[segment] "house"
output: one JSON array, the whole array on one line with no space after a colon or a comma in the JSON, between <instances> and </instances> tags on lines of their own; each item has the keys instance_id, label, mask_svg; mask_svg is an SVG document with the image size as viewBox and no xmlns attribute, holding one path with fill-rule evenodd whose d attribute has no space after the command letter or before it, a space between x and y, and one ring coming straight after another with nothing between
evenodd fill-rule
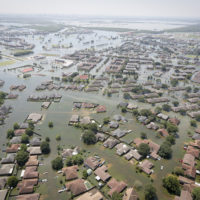
<instances>
[{"instance_id":1,"label":"house","mask_svg":"<svg viewBox=\"0 0 200 200\"><path fill-rule=\"evenodd\" d=\"M115 137L120 138L126 135L127 131L126 130L122 130L118 128L118 129L115 130L111 132L112 136L117 136Z\"/></svg>"},{"instance_id":2,"label":"house","mask_svg":"<svg viewBox=\"0 0 200 200\"><path fill-rule=\"evenodd\" d=\"M46 109L50 106L51 102L43 102L41 106L41 107Z\"/></svg>"},{"instance_id":3,"label":"house","mask_svg":"<svg viewBox=\"0 0 200 200\"><path fill-rule=\"evenodd\" d=\"M128 160L132 159L133 158L137 160L137 161L141 159L142 157L138 152L135 148L135 150L131 149L128 153L123 156Z\"/></svg>"},{"instance_id":4,"label":"house","mask_svg":"<svg viewBox=\"0 0 200 200\"><path fill-rule=\"evenodd\" d=\"M123 143L119 143L121 144L118 144L114 147L117 149L116 153L120 156L127 153L131 148L127 145Z\"/></svg>"},{"instance_id":5,"label":"house","mask_svg":"<svg viewBox=\"0 0 200 200\"><path fill-rule=\"evenodd\" d=\"M153 165L150 161L146 160L145 160L139 164L139 166L143 171L144 172L149 175L152 173L151 167L152 169Z\"/></svg>"},{"instance_id":6,"label":"house","mask_svg":"<svg viewBox=\"0 0 200 200\"><path fill-rule=\"evenodd\" d=\"M20 195L23 194L29 194L34 192L34 185L35 187L38 183L38 179L36 178L34 179L24 179L20 182L18 183L17 188L19 189L19 193Z\"/></svg>"},{"instance_id":7,"label":"house","mask_svg":"<svg viewBox=\"0 0 200 200\"><path fill-rule=\"evenodd\" d=\"M14 136L10 141L11 144L20 144L21 142L21 136Z\"/></svg>"},{"instance_id":8,"label":"house","mask_svg":"<svg viewBox=\"0 0 200 200\"><path fill-rule=\"evenodd\" d=\"M15 154L7 154L6 158L2 158L1 163L2 164L11 164L15 162Z\"/></svg>"},{"instance_id":9,"label":"house","mask_svg":"<svg viewBox=\"0 0 200 200\"><path fill-rule=\"evenodd\" d=\"M101 113L106 112L106 106L103 105L99 105L96 109L97 113Z\"/></svg>"},{"instance_id":10,"label":"house","mask_svg":"<svg viewBox=\"0 0 200 200\"><path fill-rule=\"evenodd\" d=\"M69 122L70 124L74 124L79 122L79 116L77 115L72 115L72 116Z\"/></svg>"},{"instance_id":11,"label":"house","mask_svg":"<svg viewBox=\"0 0 200 200\"><path fill-rule=\"evenodd\" d=\"M35 146L37 147L33 146L35 147L28 147L27 150L30 154L31 155L41 155L42 154L40 146L39 147Z\"/></svg>"},{"instance_id":12,"label":"house","mask_svg":"<svg viewBox=\"0 0 200 200\"><path fill-rule=\"evenodd\" d=\"M89 116L84 116L80 121L81 124L85 124L86 125L91 123L91 120Z\"/></svg>"},{"instance_id":13,"label":"house","mask_svg":"<svg viewBox=\"0 0 200 200\"><path fill-rule=\"evenodd\" d=\"M114 178L112 178L107 184L110 189L111 187L111 189L108 193L108 195L112 197L113 193L121 193L127 186L127 184L125 182L121 181L120 182L118 181Z\"/></svg>"},{"instance_id":14,"label":"house","mask_svg":"<svg viewBox=\"0 0 200 200\"><path fill-rule=\"evenodd\" d=\"M5 200L7 196L8 190L6 189L2 190L0 190L0 200Z\"/></svg>"},{"instance_id":15,"label":"house","mask_svg":"<svg viewBox=\"0 0 200 200\"><path fill-rule=\"evenodd\" d=\"M165 137L169 136L169 134L167 130L165 129L158 129L158 131L161 135Z\"/></svg>"},{"instance_id":16,"label":"house","mask_svg":"<svg viewBox=\"0 0 200 200\"><path fill-rule=\"evenodd\" d=\"M40 146L41 144L41 139L37 137L35 137L31 139L30 144L32 146Z\"/></svg>"},{"instance_id":17,"label":"house","mask_svg":"<svg viewBox=\"0 0 200 200\"><path fill-rule=\"evenodd\" d=\"M108 136L102 133L98 133L94 136L96 136L96 140L99 141L104 142L108 137Z\"/></svg>"},{"instance_id":18,"label":"house","mask_svg":"<svg viewBox=\"0 0 200 200\"><path fill-rule=\"evenodd\" d=\"M188 169L190 167L194 167L195 165L195 157L193 155L189 154L186 153L183 158L182 165L182 166L184 169Z\"/></svg>"},{"instance_id":19,"label":"house","mask_svg":"<svg viewBox=\"0 0 200 200\"><path fill-rule=\"evenodd\" d=\"M175 196L174 200L192 200L193 199L191 193L190 192L185 190L181 190L181 194L179 198L179 196Z\"/></svg>"},{"instance_id":20,"label":"house","mask_svg":"<svg viewBox=\"0 0 200 200\"><path fill-rule=\"evenodd\" d=\"M20 136L24 134L26 130L27 129L20 129L22 128L14 130L14 135L16 136Z\"/></svg>"},{"instance_id":21,"label":"house","mask_svg":"<svg viewBox=\"0 0 200 200\"><path fill-rule=\"evenodd\" d=\"M20 195L16 196L16 200L39 200L40 198L40 194L38 193L33 193L35 194L30 194Z\"/></svg>"},{"instance_id":22,"label":"house","mask_svg":"<svg viewBox=\"0 0 200 200\"><path fill-rule=\"evenodd\" d=\"M104 198L102 194L98 190L94 188L94 189L91 190L79 196L76 200L104 200Z\"/></svg>"},{"instance_id":23,"label":"house","mask_svg":"<svg viewBox=\"0 0 200 200\"><path fill-rule=\"evenodd\" d=\"M120 142L116 139L112 138L108 138L103 144L104 147L112 149L113 147L119 143Z\"/></svg>"},{"instance_id":24,"label":"house","mask_svg":"<svg viewBox=\"0 0 200 200\"><path fill-rule=\"evenodd\" d=\"M0 190L4 189L5 186L7 182L7 180L9 178L5 177L0 177Z\"/></svg>"},{"instance_id":25,"label":"house","mask_svg":"<svg viewBox=\"0 0 200 200\"><path fill-rule=\"evenodd\" d=\"M168 121L173 124L177 126L180 124L180 120L176 118L169 118Z\"/></svg>"},{"instance_id":26,"label":"house","mask_svg":"<svg viewBox=\"0 0 200 200\"><path fill-rule=\"evenodd\" d=\"M26 167L25 170L23 177L25 179L38 179L39 178L39 174L37 170L37 166L33 166L29 167Z\"/></svg>"},{"instance_id":27,"label":"house","mask_svg":"<svg viewBox=\"0 0 200 200\"><path fill-rule=\"evenodd\" d=\"M78 172L77 174L78 169L78 166L76 165L68 167L62 168L63 175L64 174L67 181L71 180L79 178L78 177Z\"/></svg>"},{"instance_id":28,"label":"house","mask_svg":"<svg viewBox=\"0 0 200 200\"><path fill-rule=\"evenodd\" d=\"M156 130L160 127L153 122L151 122L147 125L145 126L149 129L150 129Z\"/></svg>"},{"instance_id":29,"label":"house","mask_svg":"<svg viewBox=\"0 0 200 200\"><path fill-rule=\"evenodd\" d=\"M139 198L135 190L133 189L135 188L127 188L127 190L125 192L122 200L138 200Z\"/></svg>"},{"instance_id":30,"label":"house","mask_svg":"<svg viewBox=\"0 0 200 200\"><path fill-rule=\"evenodd\" d=\"M28 116L27 120L29 120L33 122L33 123L37 123L38 122L42 119L42 115L37 113L32 113Z\"/></svg>"},{"instance_id":31,"label":"house","mask_svg":"<svg viewBox=\"0 0 200 200\"><path fill-rule=\"evenodd\" d=\"M164 120L168 120L169 116L165 115L161 113L160 113L156 115L158 116L156 117L158 117Z\"/></svg>"},{"instance_id":32,"label":"house","mask_svg":"<svg viewBox=\"0 0 200 200\"><path fill-rule=\"evenodd\" d=\"M86 158L86 160L84 162L84 166L93 170L94 170L99 166L100 162L100 160L93 156Z\"/></svg>"},{"instance_id":33,"label":"house","mask_svg":"<svg viewBox=\"0 0 200 200\"><path fill-rule=\"evenodd\" d=\"M103 182L106 182L109 178L110 180L111 175L107 172L108 168L104 165L98 168L94 171L95 175L99 177Z\"/></svg>"},{"instance_id":34,"label":"house","mask_svg":"<svg viewBox=\"0 0 200 200\"><path fill-rule=\"evenodd\" d=\"M19 149L21 145L22 144L11 144L10 148L9 146L8 148L7 146L6 153L17 153L17 152Z\"/></svg>"},{"instance_id":35,"label":"house","mask_svg":"<svg viewBox=\"0 0 200 200\"><path fill-rule=\"evenodd\" d=\"M29 156L29 160L27 161L25 165L26 167L33 166L38 166L39 164L39 162L36 155L34 156Z\"/></svg>"},{"instance_id":36,"label":"house","mask_svg":"<svg viewBox=\"0 0 200 200\"><path fill-rule=\"evenodd\" d=\"M137 109L139 107L137 105L130 103L129 103L127 107L127 109L134 110L132 109Z\"/></svg>"},{"instance_id":37,"label":"house","mask_svg":"<svg viewBox=\"0 0 200 200\"><path fill-rule=\"evenodd\" d=\"M75 180L74 180L70 182L66 183L66 187L68 191L72 191L70 192L75 196L79 195L87 191L87 189L84 183L85 181L82 179L77 179Z\"/></svg>"},{"instance_id":38,"label":"house","mask_svg":"<svg viewBox=\"0 0 200 200\"><path fill-rule=\"evenodd\" d=\"M115 129L119 127L119 123L116 121L111 121L109 124L110 129L111 128L114 128Z\"/></svg>"},{"instance_id":39,"label":"house","mask_svg":"<svg viewBox=\"0 0 200 200\"><path fill-rule=\"evenodd\" d=\"M195 148L194 147L189 145L187 148L187 149L186 153L189 154L193 155L196 159L198 159L200 154L200 150Z\"/></svg>"},{"instance_id":40,"label":"house","mask_svg":"<svg viewBox=\"0 0 200 200\"><path fill-rule=\"evenodd\" d=\"M1 164L0 172L0 176L3 176L12 175L15 165L13 164L3 164L2 166Z\"/></svg>"},{"instance_id":41,"label":"house","mask_svg":"<svg viewBox=\"0 0 200 200\"><path fill-rule=\"evenodd\" d=\"M80 151L79 147L75 147L74 149L63 149L62 156L62 157L67 158L65 157L70 157L74 155L77 155Z\"/></svg>"}]
</instances>

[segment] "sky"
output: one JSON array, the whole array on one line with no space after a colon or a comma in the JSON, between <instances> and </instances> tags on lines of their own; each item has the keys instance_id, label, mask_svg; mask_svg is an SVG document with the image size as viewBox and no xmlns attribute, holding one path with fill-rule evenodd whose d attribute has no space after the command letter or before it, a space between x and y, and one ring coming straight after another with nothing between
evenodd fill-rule
<instances>
[{"instance_id":1,"label":"sky","mask_svg":"<svg viewBox=\"0 0 200 200\"><path fill-rule=\"evenodd\" d=\"M76 15L85 15L108 16L115 16L152 17L170 17L193 18L200 18L200 0L0 0L0 14L43 14Z\"/></svg>"}]
</instances>

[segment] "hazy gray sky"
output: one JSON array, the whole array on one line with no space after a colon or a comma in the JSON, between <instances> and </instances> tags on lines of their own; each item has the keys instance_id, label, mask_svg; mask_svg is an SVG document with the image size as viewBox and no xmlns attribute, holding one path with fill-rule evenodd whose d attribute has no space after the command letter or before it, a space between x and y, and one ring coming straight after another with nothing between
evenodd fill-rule
<instances>
[{"instance_id":1,"label":"hazy gray sky","mask_svg":"<svg viewBox=\"0 0 200 200\"><path fill-rule=\"evenodd\" d=\"M103 15L110 16L108 15L123 16L142 16L175 17L200 17L200 0L0 0L0 14L16 13L19 14L62 14L71 15L75 14L84 15Z\"/></svg>"}]
</instances>

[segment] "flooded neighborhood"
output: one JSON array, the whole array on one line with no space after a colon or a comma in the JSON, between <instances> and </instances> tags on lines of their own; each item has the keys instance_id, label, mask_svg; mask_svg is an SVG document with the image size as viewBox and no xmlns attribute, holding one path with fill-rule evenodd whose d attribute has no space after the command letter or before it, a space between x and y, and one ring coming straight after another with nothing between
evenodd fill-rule
<instances>
[{"instance_id":1,"label":"flooded neighborhood","mask_svg":"<svg viewBox=\"0 0 200 200\"><path fill-rule=\"evenodd\" d=\"M200 64L200 21L195 19L160 19L100 17L60 16L13 16L1 15L0 20L0 200L120 200L173 200L200 200Z\"/></svg>"}]
</instances>

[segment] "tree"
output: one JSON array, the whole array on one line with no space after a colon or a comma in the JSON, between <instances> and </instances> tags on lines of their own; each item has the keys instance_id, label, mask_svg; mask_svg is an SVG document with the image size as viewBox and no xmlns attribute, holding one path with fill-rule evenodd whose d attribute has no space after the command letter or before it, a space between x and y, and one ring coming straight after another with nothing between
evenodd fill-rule
<instances>
[{"instance_id":1,"label":"tree","mask_svg":"<svg viewBox=\"0 0 200 200\"><path fill-rule=\"evenodd\" d=\"M57 141L60 141L61 140L61 136L59 135L57 135L56 138Z\"/></svg>"},{"instance_id":2,"label":"tree","mask_svg":"<svg viewBox=\"0 0 200 200\"><path fill-rule=\"evenodd\" d=\"M131 97L129 93L124 93L123 96L123 98L129 100L127 99L131 99Z\"/></svg>"},{"instance_id":3,"label":"tree","mask_svg":"<svg viewBox=\"0 0 200 200\"><path fill-rule=\"evenodd\" d=\"M83 178L83 179L87 179L88 175L86 170L83 170L82 174Z\"/></svg>"},{"instance_id":4,"label":"tree","mask_svg":"<svg viewBox=\"0 0 200 200\"><path fill-rule=\"evenodd\" d=\"M156 193L156 189L150 184L146 186L144 192L145 196L145 200L155 200L157 196Z\"/></svg>"},{"instance_id":5,"label":"tree","mask_svg":"<svg viewBox=\"0 0 200 200\"><path fill-rule=\"evenodd\" d=\"M46 142L50 142L50 138L48 137L46 137L45 140Z\"/></svg>"},{"instance_id":6,"label":"tree","mask_svg":"<svg viewBox=\"0 0 200 200\"><path fill-rule=\"evenodd\" d=\"M174 101L172 102L175 107L176 107L180 104L179 103L178 101Z\"/></svg>"},{"instance_id":7,"label":"tree","mask_svg":"<svg viewBox=\"0 0 200 200\"><path fill-rule=\"evenodd\" d=\"M108 124L110 122L110 118L108 117L107 117L103 119L103 124Z\"/></svg>"},{"instance_id":8,"label":"tree","mask_svg":"<svg viewBox=\"0 0 200 200\"><path fill-rule=\"evenodd\" d=\"M174 133L178 132L178 127L171 123L167 123L167 131L170 133Z\"/></svg>"},{"instance_id":9,"label":"tree","mask_svg":"<svg viewBox=\"0 0 200 200\"><path fill-rule=\"evenodd\" d=\"M174 79L172 79L170 83L171 83L172 87L176 87L178 84L178 80Z\"/></svg>"},{"instance_id":10,"label":"tree","mask_svg":"<svg viewBox=\"0 0 200 200\"><path fill-rule=\"evenodd\" d=\"M14 135L14 130L12 129L8 129L7 133L7 137L8 139L12 139L12 138Z\"/></svg>"},{"instance_id":11,"label":"tree","mask_svg":"<svg viewBox=\"0 0 200 200\"><path fill-rule=\"evenodd\" d=\"M174 174L176 174L178 176L183 176L184 174L184 170L180 167L175 167L174 170Z\"/></svg>"},{"instance_id":12,"label":"tree","mask_svg":"<svg viewBox=\"0 0 200 200\"><path fill-rule=\"evenodd\" d=\"M72 156L72 161L74 165L79 165L83 164L83 160L84 161L81 155L79 154Z\"/></svg>"},{"instance_id":13,"label":"tree","mask_svg":"<svg viewBox=\"0 0 200 200\"><path fill-rule=\"evenodd\" d=\"M191 119L190 124L192 127L197 127L197 123L196 120L192 120Z\"/></svg>"},{"instance_id":14,"label":"tree","mask_svg":"<svg viewBox=\"0 0 200 200\"><path fill-rule=\"evenodd\" d=\"M165 143L163 143L160 147L158 154L159 155L163 158L167 159L171 158L172 152L172 150L169 144Z\"/></svg>"},{"instance_id":15,"label":"tree","mask_svg":"<svg viewBox=\"0 0 200 200\"><path fill-rule=\"evenodd\" d=\"M173 135L170 135L166 137L166 141L168 141L171 145L175 144L175 139Z\"/></svg>"},{"instance_id":16,"label":"tree","mask_svg":"<svg viewBox=\"0 0 200 200\"><path fill-rule=\"evenodd\" d=\"M18 123L14 123L13 128L15 130L20 128L19 124Z\"/></svg>"},{"instance_id":17,"label":"tree","mask_svg":"<svg viewBox=\"0 0 200 200\"><path fill-rule=\"evenodd\" d=\"M186 111L183 109L182 109L179 111L181 115L185 116L186 115Z\"/></svg>"},{"instance_id":18,"label":"tree","mask_svg":"<svg viewBox=\"0 0 200 200\"><path fill-rule=\"evenodd\" d=\"M195 117L198 122L200 122L200 115L198 115Z\"/></svg>"},{"instance_id":19,"label":"tree","mask_svg":"<svg viewBox=\"0 0 200 200\"><path fill-rule=\"evenodd\" d=\"M141 139L146 139L147 137L146 133L142 132L141 131L141 135L140 133L141 137L140 135Z\"/></svg>"},{"instance_id":20,"label":"tree","mask_svg":"<svg viewBox=\"0 0 200 200\"><path fill-rule=\"evenodd\" d=\"M171 106L167 104L163 104L165 105L162 105L162 109L167 112L170 112L171 110Z\"/></svg>"},{"instance_id":21,"label":"tree","mask_svg":"<svg viewBox=\"0 0 200 200\"><path fill-rule=\"evenodd\" d=\"M48 125L49 128L53 128L54 124L53 126L53 122L49 122Z\"/></svg>"},{"instance_id":22,"label":"tree","mask_svg":"<svg viewBox=\"0 0 200 200\"><path fill-rule=\"evenodd\" d=\"M29 136L25 134L24 133L21 137L21 143L26 144L30 143L29 142Z\"/></svg>"},{"instance_id":23,"label":"tree","mask_svg":"<svg viewBox=\"0 0 200 200\"><path fill-rule=\"evenodd\" d=\"M63 168L63 162L61 157L59 157L55 158L53 161L52 159L51 165L52 163L52 168L55 170L59 170Z\"/></svg>"},{"instance_id":24,"label":"tree","mask_svg":"<svg viewBox=\"0 0 200 200\"><path fill-rule=\"evenodd\" d=\"M197 187L193 189L192 194L193 200L200 200L200 187Z\"/></svg>"},{"instance_id":25,"label":"tree","mask_svg":"<svg viewBox=\"0 0 200 200\"><path fill-rule=\"evenodd\" d=\"M18 182L18 178L16 176L12 176L8 178L7 183L9 186L10 187L15 188L17 186Z\"/></svg>"},{"instance_id":26,"label":"tree","mask_svg":"<svg viewBox=\"0 0 200 200\"><path fill-rule=\"evenodd\" d=\"M122 113L126 113L127 112L126 108L123 107L121 110Z\"/></svg>"},{"instance_id":27,"label":"tree","mask_svg":"<svg viewBox=\"0 0 200 200\"><path fill-rule=\"evenodd\" d=\"M29 156L29 153L26 151L21 150L19 151L18 152L16 156L17 164L21 167L23 167L28 160Z\"/></svg>"},{"instance_id":28,"label":"tree","mask_svg":"<svg viewBox=\"0 0 200 200\"><path fill-rule=\"evenodd\" d=\"M97 143L96 142L96 138L95 135L91 130L90 132L89 130L85 132L82 137L83 142L88 145L93 144Z\"/></svg>"},{"instance_id":29,"label":"tree","mask_svg":"<svg viewBox=\"0 0 200 200\"><path fill-rule=\"evenodd\" d=\"M73 164L73 162L72 157L67 157L66 162L66 166L72 166Z\"/></svg>"},{"instance_id":30,"label":"tree","mask_svg":"<svg viewBox=\"0 0 200 200\"><path fill-rule=\"evenodd\" d=\"M146 157L150 152L150 148L148 144L142 143L141 143L138 148L138 152L144 157Z\"/></svg>"},{"instance_id":31,"label":"tree","mask_svg":"<svg viewBox=\"0 0 200 200\"><path fill-rule=\"evenodd\" d=\"M151 110L147 109L143 109L140 111L140 115L148 117L148 116L152 115L152 114Z\"/></svg>"},{"instance_id":32,"label":"tree","mask_svg":"<svg viewBox=\"0 0 200 200\"><path fill-rule=\"evenodd\" d=\"M161 113L162 109L161 107L157 107L156 106L155 111L156 114Z\"/></svg>"},{"instance_id":33,"label":"tree","mask_svg":"<svg viewBox=\"0 0 200 200\"><path fill-rule=\"evenodd\" d=\"M170 194L179 195L180 193L180 184L178 178L176 176L169 174L171 175L169 175L163 179L163 187L165 187L168 191Z\"/></svg>"},{"instance_id":34,"label":"tree","mask_svg":"<svg viewBox=\"0 0 200 200\"><path fill-rule=\"evenodd\" d=\"M31 121L28 122L28 127L32 130L34 130L34 123Z\"/></svg>"},{"instance_id":35,"label":"tree","mask_svg":"<svg viewBox=\"0 0 200 200\"><path fill-rule=\"evenodd\" d=\"M50 151L50 146L48 142L44 141L43 141L40 146L41 148L42 153L44 154L48 154Z\"/></svg>"},{"instance_id":36,"label":"tree","mask_svg":"<svg viewBox=\"0 0 200 200\"><path fill-rule=\"evenodd\" d=\"M27 147L26 144L21 144L20 149L20 150L25 151L27 151Z\"/></svg>"},{"instance_id":37,"label":"tree","mask_svg":"<svg viewBox=\"0 0 200 200\"><path fill-rule=\"evenodd\" d=\"M25 131L25 132L28 136L32 136L33 134L33 129L29 128L28 127Z\"/></svg>"},{"instance_id":38,"label":"tree","mask_svg":"<svg viewBox=\"0 0 200 200\"><path fill-rule=\"evenodd\" d=\"M112 194L112 198L110 199L115 200L122 200L122 194L115 192Z\"/></svg>"}]
</instances>

